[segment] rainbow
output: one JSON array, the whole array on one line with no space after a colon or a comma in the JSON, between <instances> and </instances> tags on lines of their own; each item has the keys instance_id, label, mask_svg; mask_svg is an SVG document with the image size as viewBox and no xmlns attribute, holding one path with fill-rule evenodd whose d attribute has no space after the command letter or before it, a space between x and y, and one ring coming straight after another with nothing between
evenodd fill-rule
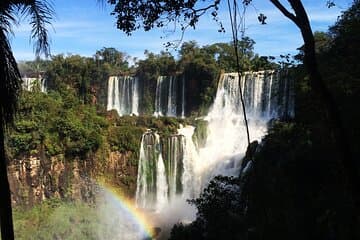
<instances>
[{"instance_id":1,"label":"rainbow","mask_svg":"<svg viewBox=\"0 0 360 240\"><path fill-rule=\"evenodd\" d=\"M146 236L144 236L144 239L152 239L152 236L154 236L154 228L149 222L143 212L136 208L134 204L134 201L125 196L122 192L121 189L117 188L114 187L104 181L100 181L98 180L97 182L99 186L113 197L123 210L125 210L131 217L133 221L139 225L143 231Z\"/></svg>"}]
</instances>

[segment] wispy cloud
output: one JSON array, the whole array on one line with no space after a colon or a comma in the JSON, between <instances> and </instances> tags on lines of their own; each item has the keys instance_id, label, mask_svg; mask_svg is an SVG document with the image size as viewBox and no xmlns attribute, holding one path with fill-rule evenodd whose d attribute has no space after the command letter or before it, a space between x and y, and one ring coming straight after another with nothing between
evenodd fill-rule
<instances>
[{"instance_id":1,"label":"wispy cloud","mask_svg":"<svg viewBox=\"0 0 360 240\"><path fill-rule=\"evenodd\" d=\"M130 37L116 29L114 16L110 16L111 9L108 7L102 8L94 1L84 0L72 1L54 0L54 6L57 14L53 25L54 31L50 30L53 53L71 53L91 56L97 50L103 47L114 47L126 52L132 56L143 58L143 51L147 49L154 52L158 52L163 49L163 43L180 38L182 34L178 31L164 39L168 32L161 30L154 30L149 32L137 31ZM247 10L246 21L246 34L256 41L255 50L262 55L277 55L295 51L303 43L297 27L287 19L268 1L253 1L254 5ZM222 1L221 11L219 13L219 17L227 31L226 33L218 33L219 26L212 20L211 16L204 16L200 21L195 30L190 29L185 33L184 40L195 40L201 45L206 45L217 42L227 42L231 41L230 23L225 2L227 1ZM329 25L333 24L342 9L338 8L327 9L324 1L303 0L314 30L326 30ZM17 59L33 59L32 48L29 39L31 27L25 22L15 29L15 37L11 42ZM267 25L260 25L257 19L258 13L264 13L267 17ZM337 0L337 4L347 7L352 0Z\"/></svg>"}]
</instances>

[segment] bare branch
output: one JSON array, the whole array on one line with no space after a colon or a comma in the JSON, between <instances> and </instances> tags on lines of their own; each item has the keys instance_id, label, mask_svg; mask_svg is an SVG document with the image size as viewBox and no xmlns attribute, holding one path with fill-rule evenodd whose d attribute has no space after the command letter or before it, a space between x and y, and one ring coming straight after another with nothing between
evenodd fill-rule
<instances>
[{"instance_id":1,"label":"bare branch","mask_svg":"<svg viewBox=\"0 0 360 240\"><path fill-rule=\"evenodd\" d=\"M270 0L273 4L277 8L288 18L294 22L295 24L299 26L299 22L297 17L286 9L278 0Z\"/></svg>"}]
</instances>

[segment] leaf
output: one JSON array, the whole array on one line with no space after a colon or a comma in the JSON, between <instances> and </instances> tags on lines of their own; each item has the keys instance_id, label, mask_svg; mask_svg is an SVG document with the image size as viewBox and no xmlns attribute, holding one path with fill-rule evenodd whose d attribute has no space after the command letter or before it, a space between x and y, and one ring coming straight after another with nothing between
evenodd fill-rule
<instances>
[{"instance_id":1,"label":"leaf","mask_svg":"<svg viewBox=\"0 0 360 240\"><path fill-rule=\"evenodd\" d=\"M261 14L263 13L259 14L258 19L259 22L264 25L265 24L266 24L265 20L268 18L263 14Z\"/></svg>"}]
</instances>

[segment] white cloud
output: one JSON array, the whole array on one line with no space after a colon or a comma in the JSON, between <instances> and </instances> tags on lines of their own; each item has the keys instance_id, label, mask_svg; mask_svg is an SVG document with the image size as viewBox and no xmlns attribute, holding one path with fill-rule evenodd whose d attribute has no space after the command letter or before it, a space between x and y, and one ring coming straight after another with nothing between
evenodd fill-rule
<instances>
[{"instance_id":1,"label":"white cloud","mask_svg":"<svg viewBox=\"0 0 360 240\"><path fill-rule=\"evenodd\" d=\"M179 30L166 38L159 38L168 35L162 30L153 30L149 32L137 31L130 38L116 28L114 17L109 15L110 9L102 9L94 3L88 3L84 0L79 0L78 5L65 5L59 0L55 0L55 6L57 13L56 21L52 24L55 32L50 30L52 41L52 48L54 53L69 52L81 54L92 55L98 49L105 47L115 47L122 51L126 52L133 56L143 58L143 50L147 49L153 52L158 52L163 49L163 43L181 38ZM302 40L298 30L294 24L280 13L269 1L257 1L253 1L255 7L251 6L247 11L246 24L246 34L256 41L255 49L262 55L278 55L287 51L293 51L302 44ZM222 1L222 9L219 13L219 17L227 30L226 34L218 33L219 26L212 19L209 15L202 17L197 26L196 30L188 29L184 37L184 41L195 40L201 45L205 45L217 42L227 42L231 41L231 34L229 26L229 19L227 11L226 1ZM304 0L305 5L314 28L313 30L326 30L327 26L333 24L339 14L341 9L337 8L327 9L325 6L325 1L316 1ZM18 59L25 57L33 56L32 52L32 45L29 44L30 26L25 22L15 29L14 28L16 37L13 42L14 51ZM258 23L257 17L259 13L264 13L267 17L267 24L263 26ZM337 3L345 4L352 0L337 0ZM29 49L26 55L24 49Z\"/></svg>"}]
</instances>

